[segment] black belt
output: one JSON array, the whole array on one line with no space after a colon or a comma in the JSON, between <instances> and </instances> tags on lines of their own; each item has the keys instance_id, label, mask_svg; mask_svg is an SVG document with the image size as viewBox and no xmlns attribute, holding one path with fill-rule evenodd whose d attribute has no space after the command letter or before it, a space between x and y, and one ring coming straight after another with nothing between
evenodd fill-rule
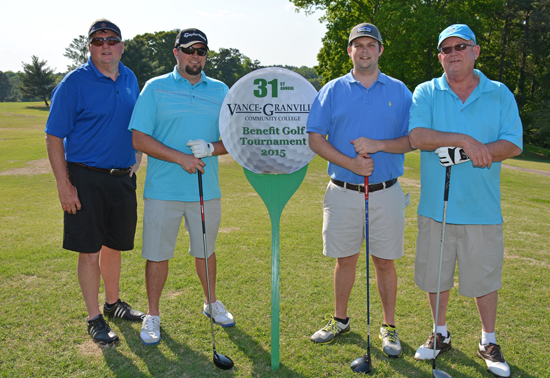
<instances>
[{"instance_id":1,"label":"black belt","mask_svg":"<svg viewBox=\"0 0 550 378\"><path fill-rule=\"evenodd\" d=\"M357 185L344 182L332 179L331 178L332 183L343 188L363 193L365 192L364 185ZM375 184L369 184L369 192L373 192L388 188L392 186L397 182L397 178L384 182Z\"/></svg>"},{"instance_id":2,"label":"black belt","mask_svg":"<svg viewBox=\"0 0 550 378\"><path fill-rule=\"evenodd\" d=\"M108 173L111 175L115 176L119 176L130 172L132 168L132 167L125 168L107 169L100 168L88 166L84 164L80 163L73 163L82 166L86 168L102 172Z\"/></svg>"}]
</instances>

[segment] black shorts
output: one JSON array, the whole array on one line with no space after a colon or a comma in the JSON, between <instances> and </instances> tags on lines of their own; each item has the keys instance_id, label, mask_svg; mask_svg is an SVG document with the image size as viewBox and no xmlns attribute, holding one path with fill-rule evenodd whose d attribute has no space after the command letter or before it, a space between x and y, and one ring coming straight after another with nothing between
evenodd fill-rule
<instances>
[{"instance_id":1,"label":"black shorts","mask_svg":"<svg viewBox=\"0 0 550 378\"><path fill-rule=\"evenodd\" d=\"M102 246L117 250L132 250L134 246L134 240L137 218L136 173L131 177L127 174L116 176L72 163L67 163L71 184L76 187L81 205L81 209L74 214L64 213L64 228L63 249L84 253L94 253L99 252Z\"/></svg>"}]
</instances>

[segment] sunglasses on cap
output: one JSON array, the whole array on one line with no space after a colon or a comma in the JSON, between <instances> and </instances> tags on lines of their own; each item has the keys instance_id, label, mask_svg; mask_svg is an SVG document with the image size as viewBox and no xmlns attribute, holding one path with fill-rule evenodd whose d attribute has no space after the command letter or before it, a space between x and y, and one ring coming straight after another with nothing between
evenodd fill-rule
<instances>
[{"instance_id":1,"label":"sunglasses on cap","mask_svg":"<svg viewBox=\"0 0 550 378\"><path fill-rule=\"evenodd\" d=\"M104 42L106 42L110 46L114 46L121 42L120 38L114 37L108 37L104 38L100 37L95 37L97 38L93 38L90 40L90 44L91 44L98 47L103 46Z\"/></svg>"},{"instance_id":2,"label":"sunglasses on cap","mask_svg":"<svg viewBox=\"0 0 550 378\"><path fill-rule=\"evenodd\" d=\"M199 56L206 56L208 50L205 48L185 47L180 46L180 47L177 48L179 49L184 53L189 55L193 55L195 52L196 51Z\"/></svg>"},{"instance_id":3,"label":"sunglasses on cap","mask_svg":"<svg viewBox=\"0 0 550 378\"><path fill-rule=\"evenodd\" d=\"M466 49L468 47L473 47L474 45L463 43L452 46L443 47L439 50L445 55L450 54L454 48L455 51L462 51Z\"/></svg>"}]
</instances>

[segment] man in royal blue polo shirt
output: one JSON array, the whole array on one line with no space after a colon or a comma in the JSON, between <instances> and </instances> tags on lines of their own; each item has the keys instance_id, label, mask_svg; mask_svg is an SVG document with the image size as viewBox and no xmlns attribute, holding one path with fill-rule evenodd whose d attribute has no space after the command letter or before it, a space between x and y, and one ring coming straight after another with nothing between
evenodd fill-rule
<instances>
[{"instance_id":1,"label":"man in royal blue polo shirt","mask_svg":"<svg viewBox=\"0 0 550 378\"><path fill-rule=\"evenodd\" d=\"M218 176L218 155L228 153L220 139L218 120L221 106L229 88L224 83L207 77L203 71L207 59L208 43L206 35L197 28L183 29L177 36L173 52L177 63L172 72L152 79L147 82L140 95L133 113L129 128L133 133L134 146L148 155L148 166L144 192L144 216L142 257L146 259L146 284L149 308L142 325L141 338L144 344L149 345L160 343L160 297L168 275L169 261L173 257L177 238L182 218L189 233L189 253L194 257L196 270L204 291L205 299L202 308L204 314L223 327L232 327L235 323L232 315L216 297L216 263L215 244L221 219L221 195ZM209 313L207 281L197 174L199 170L203 173L204 201L210 285L213 315Z\"/></svg>"},{"instance_id":2,"label":"man in royal blue polo shirt","mask_svg":"<svg viewBox=\"0 0 550 378\"><path fill-rule=\"evenodd\" d=\"M88 32L90 57L87 62L68 74L53 91L50 113L45 130L48 155L56 180L60 202L64 213L64 229L63 248L79 252L78 267L78 277L88 314L87 323L89 333L94 341L103 344L115 343L119 338L101 315L98 304L100 278L103 278L106 297L103 312L108 318L120 318L131 321L141 321L145 314L133 309L119 298L119 286L121 262L121 250L133 250L137 217L136 184L136 173L142 156L133 149L131 132L127 129L139 91L137 80L133 72L119 62L124 49L120 29L110 21L102 19L94 22Z\"/></svg>"},{"instance_id":3,"label":"man in royal blue polo shirt","mask_svg":"<svg viewBox=\"0 0 550 378\"><path fill-rule=\"evenodd\" d=\"M383 308L383 321L379 336L382 340L383 352L390 357L398 357L402 350L397 333L395 318L395 307L397 291L397 277L394 261L403 255L405 219L405 209L408 204L397 178L403 174L404 153L411 151L408 136L408 120L412 94L403 83L380 72L378 62L384 50L381 35L373 24L358 24L350 33L347 51L353 63L351 72L326 84L317 95L307 121L307 129L312 150L328 161L328 173L331 179L327 188L324 201L323 236L324 254L337 259L334 274L335 314L330 316L325 327L314 333L310 340L317 343L330 343L338 334L350 332L350 320L347 314L348 301L354 283L359 252L365 236L364 176L369 176L369 219L370 253L375 267L377 285Z\"/></svg>"}]
</instances>

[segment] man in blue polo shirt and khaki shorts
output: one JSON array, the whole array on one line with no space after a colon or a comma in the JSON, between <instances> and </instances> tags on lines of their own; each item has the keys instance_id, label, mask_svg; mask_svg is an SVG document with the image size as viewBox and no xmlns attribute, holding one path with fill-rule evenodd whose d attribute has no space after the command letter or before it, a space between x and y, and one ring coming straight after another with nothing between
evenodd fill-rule
<instances>
[{"instance_id":1,"label":"man in blue polo shirt and khaki shorts","mask_svg":"<svg viewBox=\"0 0 550 378\"><path fill-rule=\"evenodd\" d=\"M329 316L328 323L310 338L315 343L330 343L338 334L350 332L350 319L347 315L348 302L355 279L357 263L361 246L365 238L365 222L364 177L369 175L369 214L370 252L375 268L377 285L383 308L383 321L380 331L383 352L390 357L397 357L403 352L398 337L395 319L395 308L397 292L397 277L394 261L404 255L405 209L409 201L397 180L404 172L404 153L411 151L408 136L408 120L412 94L403 83L380 72L378 62L384 50L381 36L376 26L369 24L358 24L350 33L347 51L353 63L351 72L326 84L317 95L307 121L307 129L312 150L328 161L328 173L331 179L328 185L324 200L323 236L324 255L336 258L334 278L335 314Z\"/></svg>"},{"instance_id":2,"label":"man in blue polo shirt and khaki shorts","mask_svg":"<svg viewBox=\"0 0 550 378\"><path fill-rule=\"evenodd\" d=\"M418 212L418 233L415 264L415 282L428 296L434 319L436 310L438 275L444 201L446 166L452 166L450 180L441 276L441 290L436 335L437 355L451 349L451 334L447 331L446 314L450 290L453 286L456 261L459 267L459 294L475 298L482 326L481 337L477 346L477 355L485 361L489 372L498 377L510 377L510 371L495 337L495 331L498 291L502 286L501 280L504 250L502 218L500 200L500 178L501 162L522 152L522 125L514 96L504 84L490 80L480 71L473 68L481 50L474 33L466 24L454 24L441 32L437 47L439 51L438 58L444 70L443 76L421 84L415 89L410 115L410 139L412 147L421 149L421 191ZM433 359L434 333L417 350L415 356L417 360Z\"/></svg>"},{"instance_id":3,"label":"man in blue polo shirt and khaki shorts","mask_svg":"<svg viewBox=\"0 0 550 378\"><path fill-rule=\"evenodd\" d=\"M137 80L133 72L119 62L124 49L120 29L109 20L98 20L93 23L88 32L90 56L88 62L66 75L52 93L51 107L45 130L48 156L56 179L59 197L64 214L64 231L63 248L79 252L78 267L78 277L88 314L88 331L94 341L104 344L116 342L118 337L101 315L98 304L100 277L104 282L106 298L103 313L110 318L120 318L131 321L141 321L145 314L133 309L119 298L119 286L121 263L121 250L133 250L137 217L136 184L136 174L142 156L132 148L132 135L127 129L139 91Z\"/></svg>"},{"instance_id":4,"label":"man in blue polo shirt and khaki shorts","mask_svg":"<svg viewBox=\"0 0 550 378\"><path fill-rule=\"evenodd\" d=\"M181 221L184 217L190 240L189 252L195 259L195 267L204 291L205 299L202 309L204 314L212 317L214 322L224 327L229 327L235 324L233 317L216 297L215 289L216 277L216 265L215 244L221 218L221 195L218 176L218 155L228 153L220 139L218 119L221 105L229 88L222 82L207 77L202 70L206 62L208 47L207 37L202 31L193 28L183 30L178 34L173 51L177 64L172 72L148 81L138 99L129 128L133 133L134 146L149 156L144 195L144 218L142 255L146 260L146 284L149 308L142 325L141 338L146 345L156 344L161 340L159 299L168 275L169 261L173 256ZM213 315L209 313L207 284L197 170L203 172L204 202L212 308Z\"/></svg>"}]
</instances>

